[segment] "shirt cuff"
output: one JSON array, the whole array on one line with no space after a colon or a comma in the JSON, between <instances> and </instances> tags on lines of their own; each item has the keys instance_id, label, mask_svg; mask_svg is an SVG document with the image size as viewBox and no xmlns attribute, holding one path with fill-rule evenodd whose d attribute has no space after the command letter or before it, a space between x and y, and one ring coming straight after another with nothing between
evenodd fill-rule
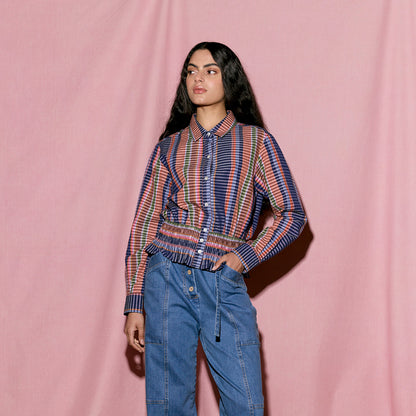
<instances>
[{"instance_id":1,"label":"shirt cuff","mask_svg":"<svg viewBox=\"0 0 416 416\"><path fill-rule=\"evenodd\" d=\"M260 262L253 248L250 244L246 243L245 243L232 250L232 252L233 252L238 256L244 267L244 272L247 272L259 264Z\"/></svg>"},{"instance_id":2,"label":"shirt cuff","mask_svg":"<svg viewBox=\"0 0 416 416\"><path fill-rule=\"evenodd\" d=\"M124 315L126 315L131 312L142 313L143 313L143 295L141 294L130 294L132 295L127 295L126 298L124 310Z\"/></svg>"}]
</instances>

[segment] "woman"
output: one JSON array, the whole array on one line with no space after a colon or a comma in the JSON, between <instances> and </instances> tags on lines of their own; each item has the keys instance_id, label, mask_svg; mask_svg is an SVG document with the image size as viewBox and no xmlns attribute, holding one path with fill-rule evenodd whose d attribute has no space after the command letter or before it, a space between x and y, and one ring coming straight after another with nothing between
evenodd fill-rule
<instances>
[{"instance_id":1,"label":"woman","mask_svg":"<svg viewBox=\"0 0 416 416\"><path fill-rule=\"evenodd\" d=\"M265 130L250 84L238 58L226 45L204 41L193 48L185 60L176 96L166 128L148 162L126 253L126 273L127 293L125 311L127 317L125 329L129 344L139 352L145 351L146 369L146 399L148 415L195 415L196 348L200 338L211 372L220 392L220 414L225 415L263 415L263 400L256 312L247 294L244 276L253 267L276 254L298 237L307 221L295 186L284 158L273 136ZM269 201L274 214L273 224L263 230L253 240L264 199ZM146 329L144 334L143 307L146 312Z\"/></svg>"}]
</instances>

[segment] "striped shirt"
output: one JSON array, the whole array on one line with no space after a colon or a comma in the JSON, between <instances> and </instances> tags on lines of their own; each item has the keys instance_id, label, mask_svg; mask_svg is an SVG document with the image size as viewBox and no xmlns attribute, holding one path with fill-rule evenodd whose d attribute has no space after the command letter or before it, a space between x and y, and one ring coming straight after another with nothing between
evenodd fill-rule
<instances>
[{"instance_id":1,"label":"striped shirt","mask_svg":"<svg viewBox=\"0 0 416 416\"><path fill-rule=\"evenodd\" d=\"M185 264L190 267L210 270L218 259L226 253L232 251L239 257L246 273L256 265L279 252L299 236L306 222L305 214L295 185L283 155L273 136L265 129L237 122L232 112L228 111L227 116L210 131L206 131L198 122L194 113L188 127L160 141L156 146L147 165L128 244L125 261L127 294L124 313L142 312L146 262L148 255L160 252L172 261ZM264 198L268 199L273 212L274 221L254 238Z\"/></svg>"}]
</instances>

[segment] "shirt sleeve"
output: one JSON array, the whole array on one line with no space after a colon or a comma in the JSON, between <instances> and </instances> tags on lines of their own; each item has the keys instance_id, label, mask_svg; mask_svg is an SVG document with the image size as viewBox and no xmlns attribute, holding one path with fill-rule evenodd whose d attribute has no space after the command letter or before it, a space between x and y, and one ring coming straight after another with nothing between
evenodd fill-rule
<instances>
[{"instance_id":1,"label":"shirt sleeve","mask_svg":"<svg viewBox=\"0 0 416 416\"><path fill-rule=\"evenodd\" d=\"M300 235L307 221L297 189L283 154L274 137L266 132L259 154L256 167L255 182L256 190L269 199L274 219L272 225L264 228L255 240L249 240L232 251L240 258L246 273L261 262L270 258L285 248Z\"/></svg>"},{"instance_id":2,"label":"shirt sleeve","mask_svg":"<svg viewBox=\"0 0 416 416\"><path fill-rule=\"evenodd\" d=\"M143 302L144 280L145 270L148 256L145 250L146 246L152 242L162 221L162 214L167 198L167 194L169 186L169 179L168 170L161 161L160 156L160 148L159 143L155 148L147 164L143 181L130 234L125 260L126 301L125 302L124 315L133 312L143 313Z\"/></svg>"}]
</instances>

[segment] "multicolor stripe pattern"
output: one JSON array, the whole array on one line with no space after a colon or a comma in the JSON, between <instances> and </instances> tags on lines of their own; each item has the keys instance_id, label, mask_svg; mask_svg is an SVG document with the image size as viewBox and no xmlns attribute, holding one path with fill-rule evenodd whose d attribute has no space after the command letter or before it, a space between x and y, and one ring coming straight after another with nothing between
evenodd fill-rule
<instances>
[{"instance_id":1,"label":"multicolor stripe pattern","mask_svg":"<svg viewBox=\"0 0 416 416\"><path fill-rule=\"evenodd\" d=\"M209 271L220 256L230 251L237 254L247 272L261 262L275 255L299 236L306 222L306 217L295 185L283 155L273 136L262 128L238 123L232 112L228 111L226 117L210 131L206 131L197 121L194 114L188 127L158 143L149 159L134 218L126 254L126 278L127 294L124 313L142 312L145 271L148 254L161 252L172 261ZM259 219L264 197L269 200L274 216L274 222L253 239Z\"/></svg>"}]
</instances>

